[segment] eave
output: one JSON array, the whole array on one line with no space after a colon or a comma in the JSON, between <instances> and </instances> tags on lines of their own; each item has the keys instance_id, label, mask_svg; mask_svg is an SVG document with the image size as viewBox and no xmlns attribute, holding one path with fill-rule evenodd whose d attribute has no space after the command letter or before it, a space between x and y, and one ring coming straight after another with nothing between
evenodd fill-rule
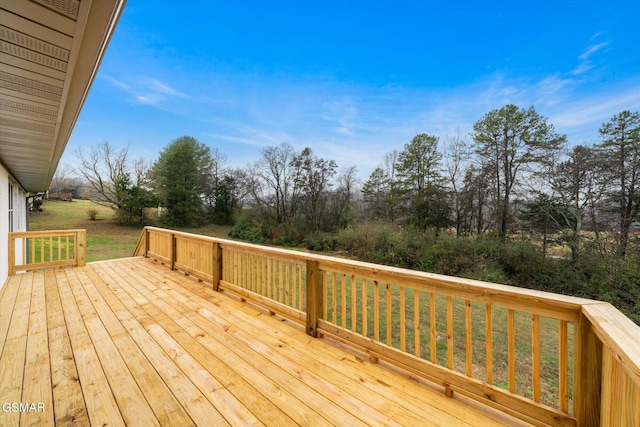
<instances>
[{"instance_id":1,"label":"eave","mask_svg":"<svg viewBox=\"0 0 640 427\"><path fill-rule=\"evenodd\" d=\"M0 161L28 192L46 191L55 172L124 6L126 0L63 0L59 1L43 0L8 0L0 3Z\"/></svg>"}]
</instances>

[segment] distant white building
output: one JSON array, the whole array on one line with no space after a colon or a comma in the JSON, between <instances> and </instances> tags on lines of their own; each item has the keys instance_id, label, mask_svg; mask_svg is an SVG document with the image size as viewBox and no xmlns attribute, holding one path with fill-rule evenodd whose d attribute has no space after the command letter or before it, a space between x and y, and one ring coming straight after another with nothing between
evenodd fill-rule
<instances>
[{"instance_id":1,"label":"distant white building","mask_svg":"<svg viewBox=\"0 0 640 427\"><path fill-rule=\"evenodd\" d=\"M8 233L12 231L26 231L28 226L27 198L29 194L47 191L57 167L124 6L125 0L75 1L40 1L17 0L1 2L0 18L3 28L0 38L3 47L0 56L0 72L2 84L0 88L0 287L4 286L8 273Z\"/></svg>"}]
</instances>

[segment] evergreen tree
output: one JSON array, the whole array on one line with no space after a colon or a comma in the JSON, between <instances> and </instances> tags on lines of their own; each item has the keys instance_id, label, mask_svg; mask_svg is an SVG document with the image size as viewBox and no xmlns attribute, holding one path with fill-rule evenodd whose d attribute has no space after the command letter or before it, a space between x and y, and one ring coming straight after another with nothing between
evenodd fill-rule
<instances>
[{"instance_id":1,"label":"evergreen tree","mask_svg":"<svg viewBox=\"0 0 640 427\"><path fill-rule=\"evenodd\" d=\"M159 195L168 209L166 219L167 223L173 226L187 227L196 226L201 219L203 212L203 205L202 198L209 187L211 167L212 162L209 147L199 142L194 137L184 136L175 140L163 149L152 168L152 172L156 180Z\"/></svg>"},{"instance_id":2,"label":"evergreen tree","mask_svg":"<svg viewBox=\"0 0 640 427\"><path fill-rule=\"evenodd\" d=\"M511 195L518 180L520 171L529 164L540 160L543 152L559 148L561 143L565 141L566 137L555 133L553 125L547 122L546 118L538 114L532 106L526 110L510 104L496 110L492 110L475 123L473 135L476 153L492 170L496 184L495 192L498 198L497 210L500 226L499 231L503 239L507 235L511 209Z\"/></svg>"},{"instance_id":3,"label":"evergreen tree","mask_svg":"<svg viewBox=\"0 0 640 427\"><path fill-rule=\"evenodd\" d=\"M625 257L627 249L630 229L633 222L637 218L640 211L640 114L626 110L613 116L611 120L603 125L599 131L604 141L597 147L602 154L602 162L608 167L604 177L611 185L611 197L613 204L617 206L617 213L619 228L618 256Z\"/></svg>"}]
</instances>

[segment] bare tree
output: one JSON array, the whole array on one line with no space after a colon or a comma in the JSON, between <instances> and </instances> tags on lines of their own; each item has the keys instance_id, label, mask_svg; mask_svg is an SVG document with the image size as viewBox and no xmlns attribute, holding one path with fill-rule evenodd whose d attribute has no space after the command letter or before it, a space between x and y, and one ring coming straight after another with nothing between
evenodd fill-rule
<instances>
[{"instance_id":1,"label":"bare tree","mask_svg":"<svg viewBox=\"0 0 640 427\"><path fill-rule=\"evenodd\" d=\"M451 188L452 194L453 209L455 218L456 235L459 236L462 230L463 214L463 206L461 200L461 193L463 186L464 173L471 154L471 152L468 141L462 136L459 127L453 136L447 136L445 145L444 164L446 177Z\"/></svg>"},{"instance_id":2,"label":"bare tree","mask_svg":"<svg viewBox=\"0 0 640 427\"><path fill-rule=\"evenodd\" d=\"M295 156L294 148L289 144L283 143L277 146L269 146L261 152L262 158L253 165L249 174L249 187L255 201L261 210L277 224L282 224L290 220L295 214L298 198L300 194L300 188L295 178L295 172L291 164Z\"/></svg>"},{"instance_id":3,"label":"bare tree","mask_svg":"<svg viewBox=\"0 0 640 427\"><path fill-rule=\"evenodd\" d=\"M86 153L80 148L74 152L75 156L79 159L80 163L76 171L92 189L93 196L92 200L98 203L116 210L122 206L122 196L118 191L118 183L126 179L130 179L128 152L128 147L116 150L109 142L105 141L100 144L92 147L89 153Z\"/></svg>"}]
</instances>

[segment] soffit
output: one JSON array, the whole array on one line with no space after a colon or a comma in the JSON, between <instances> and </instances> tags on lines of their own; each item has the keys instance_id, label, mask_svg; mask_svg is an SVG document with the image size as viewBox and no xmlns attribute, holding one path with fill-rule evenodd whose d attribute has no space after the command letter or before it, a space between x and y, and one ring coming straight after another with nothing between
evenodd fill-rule
<instances>
[{"instance_id":1,"label":"soffit","mask_svg":"<svg viewBox=\"0 0 640 427\"><path fill-rule=\"evenodd\" d=\"M3 0L0 4L0 161L27 191L45 191L48 187L66 145L126 0Z\"/></svg>"}]
</instances>

